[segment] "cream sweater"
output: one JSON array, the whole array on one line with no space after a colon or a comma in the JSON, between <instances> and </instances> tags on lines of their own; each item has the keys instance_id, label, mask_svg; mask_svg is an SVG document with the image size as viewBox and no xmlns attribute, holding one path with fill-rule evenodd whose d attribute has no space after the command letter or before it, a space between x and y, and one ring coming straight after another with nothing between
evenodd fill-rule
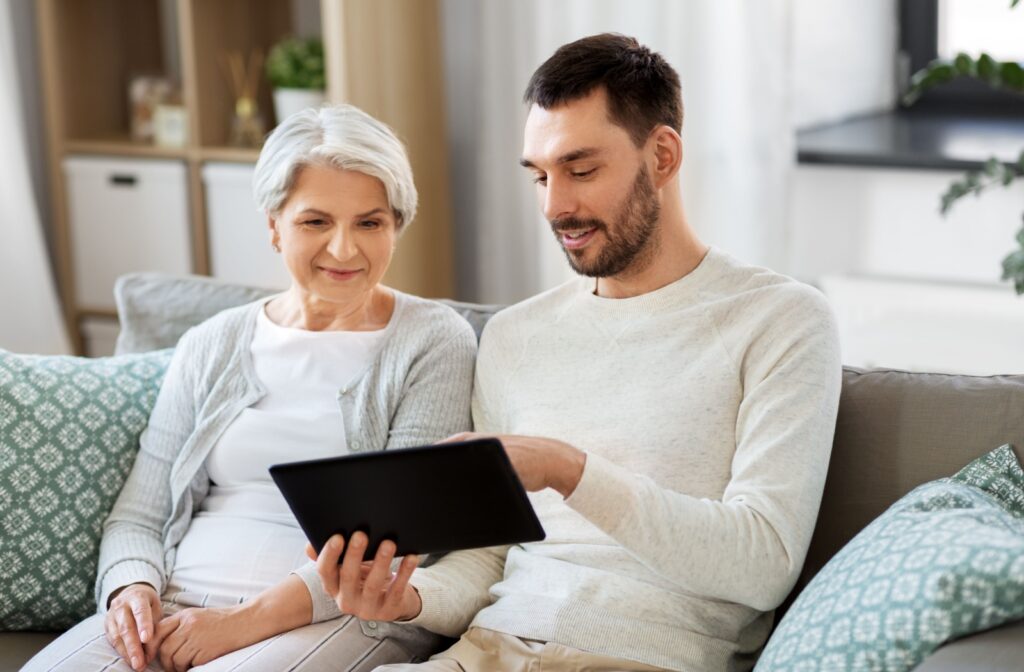
<instances>
[{"instance_id":1,"label":"cream sweater","mask_svg":"<svg viewBox=\"0 0 1024 672\"><path fill-rule=\"evenodd\" d=\"M582 480L567 500L550 490L530 495L548 536L543 542L450 554L431 567L417 571L412 580L423 598L423 610L414 623L451 636L474 626L676 670L747 670L769 631L773 612L794 585L810 542L826 476L841 385L841 365L833 316L823 297L813 288L766 270L744 265L713 248L694 272L654 292L625 300L595 297L592 280L578 279L497 314L485 328L478 358L473 408L476 431L544 436L566 441L588 453Z\"/></svg>"}]
</instances>

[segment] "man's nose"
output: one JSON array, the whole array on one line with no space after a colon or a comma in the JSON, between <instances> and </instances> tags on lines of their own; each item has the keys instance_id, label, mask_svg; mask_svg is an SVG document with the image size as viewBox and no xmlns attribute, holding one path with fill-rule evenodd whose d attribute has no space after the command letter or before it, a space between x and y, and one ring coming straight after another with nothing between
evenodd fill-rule
<instances>
[{"instance_id":1,"label":"man's nose","mask_svg":"<svg viewBox=\"0 0 1024 672\"><path fill-rule=\"evenodd\" d=\"M564 218L575 214L577 210L577 203L573 189L563 181L549 178L544 194L543 208L545 217L549 222Z\"/></svg>"}]
</instances>

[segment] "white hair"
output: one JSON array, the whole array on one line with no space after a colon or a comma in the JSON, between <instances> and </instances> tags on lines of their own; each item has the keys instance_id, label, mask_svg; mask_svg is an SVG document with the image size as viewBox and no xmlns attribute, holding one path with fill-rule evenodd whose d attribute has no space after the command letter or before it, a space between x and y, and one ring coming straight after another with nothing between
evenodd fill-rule
<instances>
[{"instance_id":1,"label":"white hair","mask_svg":"<svg viewBox=\"0 0 1024 672\"><path fill-rule=\"evenodd\" d=\"M384 184L389 204L398 219L399 231L403 230L416 216L418 197L405 147L388 126L348 103L305 109L288 117L270 133L259 156L253 179L253 192L258 208L272 216L278 214L289 196L300 168L309 165L320 165L359 172L379 179Z\"/></svg>"}]
</instances>

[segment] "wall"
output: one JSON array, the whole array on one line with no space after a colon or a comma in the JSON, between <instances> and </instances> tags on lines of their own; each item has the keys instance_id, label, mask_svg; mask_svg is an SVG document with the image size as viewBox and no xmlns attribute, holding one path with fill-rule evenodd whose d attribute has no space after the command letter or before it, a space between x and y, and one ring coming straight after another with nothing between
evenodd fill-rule
<instances>
[{"instance_id":1,"label":"wall","mask_svg":"<svg viewBox=\"0 0 1024 672\"><path fill-rule=\"evenodd\" d=\"M17 55L17 68L21 95L22 115L25 126L25 137L29 155L33 188L40 216L49 242L51 234L47 171L45 159L43 116L38 58L38 45L36 37L35 9L34 0L4 0L10 4L12 20L14 27L14 50Z\"/></svg>"},{"instance_id":2,"label":"wall","mask_svg":"<svg viewBox=\"0 0 1024 672\"><path fill-rule=\"evenodd\" d=\"M892 109L896 101L896 55L898 43L898 3L891 0L862 0L858 2L822 2L818 0L791 0L792 106L792 122L794 129L826 123L864 114Z\"/></svg>"},{"instance_id":3,"label":"wall","mask_svg":"<svg viewBox=\"0 0 1024 672\"><path fill-rule=\"evenodd\" d=\"M1015 249L1024 195L1024 184L992 191L979 198L963 198L944 218L939 212L939 197L961 172L818 166L806 165L795 170L792 193L792 223L789 264L795 276L822 285L839 315L844 364L866 367L883 366L905 369L977 374L1024 373L1021 343L1024 333L1024 307L1008 283L1000 282L1002 258Z\"/></svg>"}]
</instances>

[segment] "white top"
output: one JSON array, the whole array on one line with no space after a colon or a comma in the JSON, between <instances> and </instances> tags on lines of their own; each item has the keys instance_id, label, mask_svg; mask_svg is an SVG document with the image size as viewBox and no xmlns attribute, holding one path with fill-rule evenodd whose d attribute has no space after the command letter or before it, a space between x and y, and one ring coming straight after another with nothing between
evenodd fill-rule
<instances>
[{"instance_id":1,"label":"white top","mask_svg":"<svg viewBox=\"0 0 1024 672\"><path fill-rule=\"evenodd\" d=\"M794 585L810 542L828 466L841 382L841 366L833 315L819 291L764 269L747 266L713 249L693 272L661 289L629 299L608 299L593 295L594 280L578 279L498 313L484 329L478 358L472 411L477 432L538 435L566 441L588 453L582 480L567 500L551 490L530 495L548 538L517 547L452 553L412 577L424 603L416 624L451 634L471 625L676 670L744 669L769 632L772 611Z\"/></svg>"},{"instance_id":2,"label":"white top","mask_svg":"<svg viewBox=\"0 0 1024 672\"><path fill-rule=\"evenodd\" d=\"M275 583L306 560L303 552L306 540L268 470L272 464L342 455L348 451L337 394L371 365L383 343L385 330L364 332L344 331L314 331L278 326L267 317L264 309L259 312L251 347L255 373L267 392L258 402L243 410L225 430L207 458L206 467L212 484L178 550L171 584L191 592L215 592L249 596Z\"/></svg>"}]
</instances>

